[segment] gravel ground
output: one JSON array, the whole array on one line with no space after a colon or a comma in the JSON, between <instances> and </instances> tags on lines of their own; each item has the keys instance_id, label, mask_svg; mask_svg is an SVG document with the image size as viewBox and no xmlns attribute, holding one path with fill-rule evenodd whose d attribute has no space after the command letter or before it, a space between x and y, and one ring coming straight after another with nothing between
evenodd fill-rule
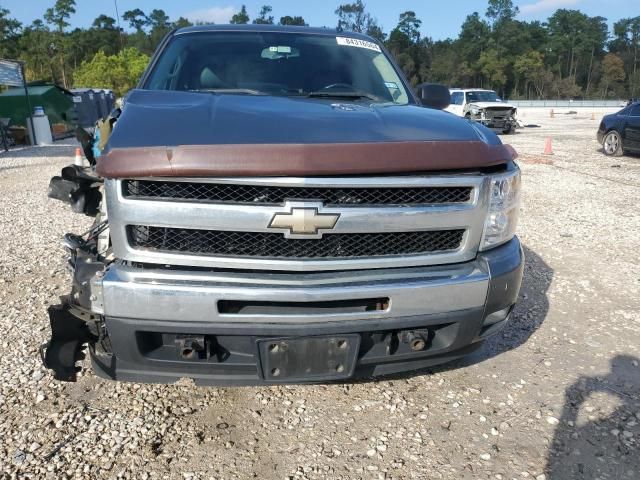
<instances>
[{"instance_id":1,"label":"gravel ground","mask_svg":"<svg viewBox=\"0 0 640 480\"><path fill-rule=\"evenodd\" d=\"M72 214L63 204L46 199L47 180L72 159L73 145L23 150L0 154L0 425L0 478L132 478L209 479L213 478L310 479L330 478L503 479L640 479L640 282L638 197L640 192L640 157L605 158L594 139L597 123L588 111L568 115L560 111L551 119L547 110L524 110L523 121L540 125L503 138L519 149L525 189L519 231L527 256L524 285L511 325L471 357L437 369L356 384L246 388L198 388L188 385L156 386L107 382L85 370L76 384L59 383L41 365L37 349L49 336L46 307L67 291L68 277L58 239L67 231L82 232L90 225L88 219ZM555 156L541 156L547 136L553 138Z\"/></svg>"}]
</instances>

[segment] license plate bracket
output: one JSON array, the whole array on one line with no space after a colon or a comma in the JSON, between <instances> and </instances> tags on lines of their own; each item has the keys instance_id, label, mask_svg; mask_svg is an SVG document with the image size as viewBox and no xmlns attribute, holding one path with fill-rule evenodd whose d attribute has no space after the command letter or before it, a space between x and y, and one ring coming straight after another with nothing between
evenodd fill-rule
<instances>
[{"instance_id":1,"label":"license plate bracket","mask_svg":"<svg viewBox=\"0 0 640 480\"><path fill-rule=\"evenodd\" d=\"M348 378L353 375L360 344L360 334L345 334L343 335L303 337L286 337L262 339L257 340L261 368L263 377L266 381L283 382L305 382L324 381Z\"/></svg>"}]
</instances>

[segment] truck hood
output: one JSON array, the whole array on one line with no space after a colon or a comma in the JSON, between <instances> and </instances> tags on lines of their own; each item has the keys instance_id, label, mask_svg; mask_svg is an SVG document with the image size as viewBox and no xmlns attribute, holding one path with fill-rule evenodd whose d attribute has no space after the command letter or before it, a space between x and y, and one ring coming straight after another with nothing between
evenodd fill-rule
<instances>
[{"instance_id":1,"label":"truck hood","mask_svg":"<svg viewBox=\"0 0 640 480\"><path fill-rule=\"evenodd\" d=\"M497 136L473 123L467 122L447 113L412 105L368 104L327 99L134 90L128 97L103 155L99 158L97 172L104 177L139 176L226 175L302 175L397 172L461 168L476 168L504 163L514 158L513 149L503 146Z\"/></svg>"},{"instance_id":2,"label":"truck hood","mask_svg":"<svg viewBox=\"0 0 640 480\"><path fill-rule=\"evenodd\" d=\"M499 109L512 108L510 109L516 108L512 105L504 102L475 102L468 105L471 106L482 109Z\"/></svg>"}]
</instances>

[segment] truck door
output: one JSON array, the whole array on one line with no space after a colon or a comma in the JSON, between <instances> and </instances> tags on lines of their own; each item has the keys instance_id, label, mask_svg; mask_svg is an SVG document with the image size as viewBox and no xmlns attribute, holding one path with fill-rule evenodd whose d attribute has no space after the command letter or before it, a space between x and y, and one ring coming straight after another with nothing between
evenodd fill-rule
<instances>
[{"instance_id":1,"label":"truck door","mask_svg":"<svg viewBox=\"0 0 640 480\"><path fill-rule=\"evenodd\" d=\"M636 150L640 150L640 103L637 103L631 110L624 125L622 134L624 147Z\"/></svg>"}]
</instances>

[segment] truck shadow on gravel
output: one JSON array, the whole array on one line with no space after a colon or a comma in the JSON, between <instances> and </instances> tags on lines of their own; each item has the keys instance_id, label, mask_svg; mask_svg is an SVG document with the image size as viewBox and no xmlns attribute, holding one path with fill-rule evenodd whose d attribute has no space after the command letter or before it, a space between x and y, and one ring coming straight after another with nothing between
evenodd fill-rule
<instances>
[{"instance_id":1,"label":"truck shadow on gravel","mask_svg":"<svg viewBox=\"0 0 640 480\"><path fill-rule=\"evenodd\" d=\"M499 332L486 340L482 348L468 356L441 367L441 370L466 367L486 360L517 348L526 343L531 336L537 331L546 319L549 309L548 291L553 279L554 271L538 254L523 244L525 259L523 279L518 301L508 324Z\"/></svg>"},{"instance_id":2,"label":"truck shadow on gravel","mask_svg":"<svg viewBox=\"0 0 640 480\"><path fill-rule=\"evenodd\" d=\"M640 475L640 375L639 358L619 354L611 360L610 372L605 376L582 376L566 390L564 407L548 455L546 473L547 480L588 480L600 478L625 479L637 479ZM618 405L611 412L602 412L598 406ZM609 397L606 402L600 401L596 395L605 395Z\"/></svg>"}]
</instances>

